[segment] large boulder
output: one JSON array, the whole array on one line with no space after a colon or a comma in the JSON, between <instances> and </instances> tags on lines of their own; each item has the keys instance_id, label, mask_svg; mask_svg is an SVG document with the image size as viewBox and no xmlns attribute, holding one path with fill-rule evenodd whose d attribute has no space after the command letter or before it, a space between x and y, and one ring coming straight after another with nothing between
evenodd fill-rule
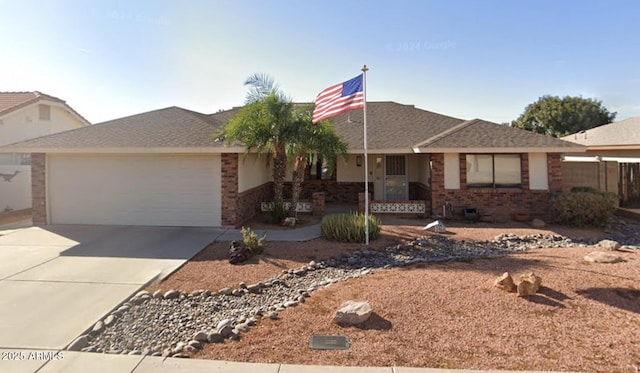
<instances>
[{"instance_id":1,"label":"large boulder","mask_svg":"<svg viewBox=\"0 0 640 373\"><path fill-rule=\"evenodd\" d=\"M517 287L518 296L522 297L531 296L535 295L539 289L542 281L541 277L536 275L533 272L528 274L522 275L520 279L521 281Z\"/></svg>"},{"instance_id":2,"label":"large boulder","mask_svg":"<svg viewBox=\"0 0 640 373\"><path fill-rule=\"evenodd\" d=\"M607 251L613 251L617 250L621 248L621 245L617 241L605 239L598 242L597 247Z\"/></svg>"},{"instance_id":3,"label":"large boulder","mask_svg":"<svg viewBox=\"0 0 640 373\"><path fill-rule=\"evenodd\" d=\"M499 288L508 292L513 292L516 290L516 286L509 272L504 273L494 281L494 286Z\"/></svg>"},{"instance_id":4,"label":"large boulder","mask_svg":"<svg viewBox=\"0 0 640 373\"><path fill-rule=\"evenodd\" d=\"M606 252L600 251L594 251L584 257L584 261L594 263L615 263L623 261L623 260L620 256Z\"/></svg>"},{"instance_id":5,"label":"large boulder","mask_svg":"<svg viewBox=\"0 0 640 373\"><path fill-rule=\"evenodd\" d=\"M358 325L368 320L372 312L372 307L368 301L356 301L350 300L343 303L336 312L333 321L342 326Z\"/></svg>"}]
</instances>

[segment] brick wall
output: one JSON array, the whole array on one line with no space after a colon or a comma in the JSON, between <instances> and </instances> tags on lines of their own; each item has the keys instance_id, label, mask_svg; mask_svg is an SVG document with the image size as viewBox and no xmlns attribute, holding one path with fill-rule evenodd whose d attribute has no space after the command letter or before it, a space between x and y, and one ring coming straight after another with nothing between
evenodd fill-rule
<instances>
[{"instance_id":1,"label":"brick wall","mask_svg":"<svg viewBox=\"0 0 640 373\"><path fill-rule=\"evenodd\" d=\"M238 153L221 153L221 220L222 226L234 227L239 223L238 204Z\"/></svg>"},{"instance_id":2,"label":"brick wall","mask_svg":"<svg viewBox=\"0 0 640 373\"><path fill-rule=\"evenodd\" d=\"M269 182L250 189L238 194L237 199L237 221L233 225L238 226L254 217L261 212L261 203L273 200L273 182Z\"/></svg>"},{"instance_id":3,"label":"brick wall","mask_svg":"<svg viewBox=\"0 0 640 373\"><path fill-rule=\"evenodd\" d=\"M550 200L553 195L562 190L561 154L554 153L547 156L547 162L549 182L549 191L529 190L529 174L528 155L523 153L521 166L522 174L522 188L504 189L467 189L466 178L466 161L463 154L460 155L460 189L454 190L444 190L444 156L441 152L431 156L432 166L432 189L431 208L434 213L440 213L446 200L453 205L455 215L461 216L463 208L470 207L477 208L480 214L489 214L498 220L510 220L515 213L527 213L534 217L549 219L548 213Z\"/></svg>"},{"instance_id":4,"label":"brick wall","mask_svg":"<svg viewBox=\"0 0 640 373\"><path fill-rule=\"evenodd\" d=\"M47 225L46 198L46 155L43 153L32 153L31 158L32 202L32 216L34 225Z\"/></svg>"}]
</instances>

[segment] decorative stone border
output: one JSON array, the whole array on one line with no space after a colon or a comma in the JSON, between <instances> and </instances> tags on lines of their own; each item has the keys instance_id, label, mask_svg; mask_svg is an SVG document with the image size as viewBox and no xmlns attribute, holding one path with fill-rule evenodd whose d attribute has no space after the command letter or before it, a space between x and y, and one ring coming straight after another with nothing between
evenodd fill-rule
<instances>
[{"instance_id":1,"label":"decorative stone border","mask_svg":"<svg viewBox=\"0 0 640 373\"><path fill-rule=\"evenodd\" d=\"M370 209L371 213L412 213L421 214L425 213L425 201L397 201L399 202L389 201L382 202L372 201Z\"/></svg>"},{"instance_id":2,"label":"decorative stone border","mask_svg":"<svg viewBox=\"0 0 640 373\"><path fill-rule=\"evenodd\" d=\"M306 201L301 201L297 203L296 212L310 213L313 212L313 203ZM274 202L261 202L261 211L265 212L270 211L273 209ZM290 209L291 205L291 202L283 202L283 204L286 209Z\"/></svg>"}]
</instances>

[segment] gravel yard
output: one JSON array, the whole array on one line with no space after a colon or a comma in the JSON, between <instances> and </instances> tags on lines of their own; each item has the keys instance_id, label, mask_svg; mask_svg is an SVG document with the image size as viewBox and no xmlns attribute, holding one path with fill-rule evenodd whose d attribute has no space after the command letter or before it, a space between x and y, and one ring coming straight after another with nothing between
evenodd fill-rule
<instances>
[{"instance_id":1,"label":"gravel yard","mask_svg":"<svg viewBox=\"0 0 640 373\"><path fill-rule=\"evenodd\" d=\"M185 356L207 359L308 364L440 367L459 368L563 370L605 372L634 372L634 365L640 366L640 255L637 225L620 225L604 231L547 228L535 229L514 225L452 225L446 234L425 234L420 221L399 220L383 226L383 235L366 250L360 245L338 244L320 239L302 243L269 242L265 253L235 267L227 263L228 243L213 243L162 283L154 284L97 325L84 351ZM543 278L540 294L524 299L493 287L494 279L507 270L516 277L532 271ZM344 300L370 300L375 314L360 327L342 328L330 322L336 309ZM615 253L625 261L613 264L588 264L582 260L605 235L628 245ZM320 351L308 349L309 338L315 334L348 335L352 347L345 351Z\"/></svg>"}]
</instances>

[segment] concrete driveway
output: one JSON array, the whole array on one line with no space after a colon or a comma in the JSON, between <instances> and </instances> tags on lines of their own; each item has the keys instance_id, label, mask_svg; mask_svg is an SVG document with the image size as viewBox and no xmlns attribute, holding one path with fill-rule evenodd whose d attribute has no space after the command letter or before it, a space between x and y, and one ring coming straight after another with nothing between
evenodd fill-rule
<instances>
[{"instance_id":1,"label":"concrete driveway","mask_svg":"<svg viewBox=\"0 0 640 373\"><path fill-rule=\"evenodd\" d=\"M32 227L0 232L0 349L35 349L56 350L64 348L83 332L142 287L155 279L165 277L222 234L225 230L213 228L156 227L119 226L57 225L42 227Z\"/></svg>"}]
</instances>

